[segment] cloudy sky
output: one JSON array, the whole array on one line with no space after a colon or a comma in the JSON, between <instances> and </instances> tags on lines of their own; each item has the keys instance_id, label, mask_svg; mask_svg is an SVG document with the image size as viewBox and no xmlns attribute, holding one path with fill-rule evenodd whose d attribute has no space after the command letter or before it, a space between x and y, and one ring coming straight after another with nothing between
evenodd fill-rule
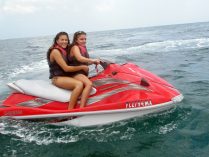
<instances>
[{"instance_id":1,"label":"cloudy sky","mask_svg":"<svg viewBox=\"0 0 209 157\"><path fill-rule=\"evenodd\" d=\"M151 26L177 24L184 23L205 22L209 21L209 0L0 0L0 39L38 36L53 35L60 31L66 31L69 33L79 30L83 30L88 32L95 31L109 30Z\"/></svg>"}]
</instances>

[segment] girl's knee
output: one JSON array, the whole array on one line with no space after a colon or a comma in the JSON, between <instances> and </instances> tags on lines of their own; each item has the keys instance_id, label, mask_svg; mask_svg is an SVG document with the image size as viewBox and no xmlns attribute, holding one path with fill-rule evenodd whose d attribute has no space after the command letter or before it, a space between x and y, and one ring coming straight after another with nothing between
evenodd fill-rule
<instances>
[{"instance_id":1,"label":"girl's knee","mask_svg":"<svg viewBox=\"0 0 209 157\"><path fill-rule=\"evenodd\" d=\"M93 85L93 83L91 81L87 84L92 87Z\"/></svg>"},{"instance_id":2,"label":"girl's knee","mask_svg":"<svg viewBox=\"0 0 209 157\"><path fill-rule=\"evenodd\" d=\"M83 89L84 87L83 83L81 81L77 81L75 86L78 88Z\"/></svg>"},{"instance_id":3,"label":"girl's knee","mask_svg":"<svg viewBox=\"0 0 209 157\"><path fill-rule=\"evenodd\" d=\"M94 84L90 81L89 81L85 83L85 86L92 87L93 85Z\"/></svg>"}]
</instances>

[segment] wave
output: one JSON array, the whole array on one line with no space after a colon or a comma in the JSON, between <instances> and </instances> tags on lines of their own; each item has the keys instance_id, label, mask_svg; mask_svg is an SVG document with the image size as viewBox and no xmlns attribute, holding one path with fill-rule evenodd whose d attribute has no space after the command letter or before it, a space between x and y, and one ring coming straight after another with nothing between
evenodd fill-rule
<instances>
[{"instance_id":1,"label":"wave","mask_svg":"<svg viewBox=\"0 0 209 157\"><path fill-rule=\"evenodd\" d=\"M63 126L59 127L43 123L23 121L19 121L8 119L0 119L0 135L8 135L7 137L13 136L11 140L16 140L21 141L25 143L35 143L38 145L47 145L55 143L59 144L60 143L74 143L87 140L91 141L100 142L111 142L131 140L137 136L138 137L154 133L155 134L167 134L177 129L179 125L183 120L187 119L192 110L189 109L175 108L162 113L158 113L147 116L143 118L139 117L123 121L118 122L108 125L93 127L82 128L70 126Z\"/></svg>"},{"instance_id":2,"label":"wave","mask_svg":"<svg viewBox=\"0 0 209 157\"><path fill-rule=\"evenodd\" d=\"M31 50L37 50L35 49L39 50L43 47L39 46L28 45L27 47L26 45L26 49L31 49L29 50L33 49Z\"/></svg>"},{"instance_id":3,"label":"wave","mask_svg":"<svg viewBox=\"0 0 209 157\"><path fill-rule=\"evenodd\" d=\"M0 134L5 135L13 135L12 140L18 140L27 143L31 143L35 142L38 145L48 145L54 143L72 143L88 139L89 140L100 142L116 141L121 140L126 140L131 139L136 131L136 129L132 127L127 126L126 129L121 129L125 126L123 125L128 125L127 121L115 123L111 125L97 127L87 128L79 128L71 126L64 126L62 127L52 126L42 123L36 123L24 121L19 121L4 119L5 120L0 120Z\"/></svg>"},{"instance_id":4,"label":"wave","mask_svg":"<svg viewBox=\"0 0 209 157\"><path fill-rule=\"evenodd\" d=\"M178 40L170 40L155 42L149 43L145 43L142 45L125 48L121 48L105 50L98 49L96 54L90 51L90 55L95 56L110 58L111 59L113 55L118 56L129 55L133 53L144 53L149 52L147 53L159 52L174 51L179 50L194 49L198 49L209 48L209 38L200 38L196 39ZM11 70L7 68L7 71L3 71L0 76L0 79L5 79L9 78L10 79L14 78L19 75L22 74L38 70L47 69L48 66L45 59L43 60L26 65L23 65L19 67L17 67Z\"/></svg>"},{"instance_id":5,"label":"wave","mask_svg":"<svg viewBox=\"0 0 209 157\"><path fill-rule=\"evenodd\" d=\"M199 38L195 39L188 39L174 40L170 40L154 42L142 44L142 45L125 48L112 49L106 50L96 50L101 54L105 54L105 56L113 55L120 55L133 53L144 52L160 52L175 51L191 49L198 49L209 48L209 38Z\"/></svg>"},{"instance_id":6,"label":"wave","mask_svg":"<svg viewBox=\"0 0 209 157\"><path fill-rule=\"evenodd\" d=\"M30 72L44 69L48 68L48 65L46 60L45 59L37 62L32 62L32 63L27 65L23 65L19 67L15 68L11 70L3 71L0 76L0 79L8 79L10 80L18 76L18 75Z\"/></svg>"},{"instance_id":7,"label":"wave","mask_svg":"<svg viewBox=\"0 0 209 157\"><path fill-rule=\"evenodd\" d=\"M147 50L145 49L157 50L155 49L159 50L166 51L182 49L187 49L187 48L191 49L198 48L202 48L209 47L209 38L200 38L198 39L194 39L178 40L170 40L158 42L150 43L149 43L138 47L142 49L142 50L144 49Z\"/></svg>"}]
</instances>

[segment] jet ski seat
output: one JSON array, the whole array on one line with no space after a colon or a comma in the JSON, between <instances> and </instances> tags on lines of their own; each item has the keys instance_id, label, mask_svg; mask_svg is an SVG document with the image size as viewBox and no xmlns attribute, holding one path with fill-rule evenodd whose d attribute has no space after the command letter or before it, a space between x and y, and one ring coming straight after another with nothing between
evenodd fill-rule
<instances>
[{"instance_id":1,"label":"jet ski seat","mask_svg":"<svg viewBox=\"0 0 209 157\"><path fill-rule=\"evenodd\" d=\"M31 80L21 79L11 83L6 84L9 86L9 87L17 92L38 97L56 101L65 102L69 102L72 91L60 88L53 85L50 81L40 80ZM96 89L94 88L92 88L90 95L92 95L96 93Z\"/></svg>"}]
</instances>

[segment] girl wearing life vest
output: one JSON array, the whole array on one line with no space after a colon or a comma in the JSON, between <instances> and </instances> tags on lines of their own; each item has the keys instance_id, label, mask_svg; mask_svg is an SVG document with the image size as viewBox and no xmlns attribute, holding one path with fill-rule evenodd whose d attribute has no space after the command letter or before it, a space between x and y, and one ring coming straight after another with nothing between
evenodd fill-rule
<instances>
[{"instance_id":1,"label":"girl wearing life vest","mask_svg":"<svg viewBox=\"0 0 209 157\"><path fill-rule=\"evenodd\" d=\"M65 32L60 32L55 36L53 44L49 49L47 53L47 59L49 67L49 71L50 75L49 78L52 79L52 83L56 86L62 88L72 90L72 94L71 95L69 104L68 109L73 109L77 102L78 97L80 96L83 90L83 83L77 79L73 78L74 72L79 71L83 71L87 73L88 71L88 66L84 65L74 66L70 66L68 65L67 54L69 47L70 42L69 39L68 34Z\"/></svg>"},{"instance_id":2,"label":"girl wearing life vest","mask_svg":"<svg viewBox=\"0 0 209 157\"><path fill-rule=\"evenodd\" d=\"M89 55L87 51L86 44L86 33L82 31L77 31L79 32L74 33L73 41L71 45L70 52L70 54L68 58L69 60L69 64L75 66L84 65L95 64L99 64L101 60L97 59L93 59L89 58ZM92 83L88 78L88 73L87 73L84 71L77 71L79 72L75 72L75 74L74 78L82 82L84 86L84 89L82 93L81 103L81 107L84 107L86 103L92 87Z\"/></svg>"}]
</instances>

